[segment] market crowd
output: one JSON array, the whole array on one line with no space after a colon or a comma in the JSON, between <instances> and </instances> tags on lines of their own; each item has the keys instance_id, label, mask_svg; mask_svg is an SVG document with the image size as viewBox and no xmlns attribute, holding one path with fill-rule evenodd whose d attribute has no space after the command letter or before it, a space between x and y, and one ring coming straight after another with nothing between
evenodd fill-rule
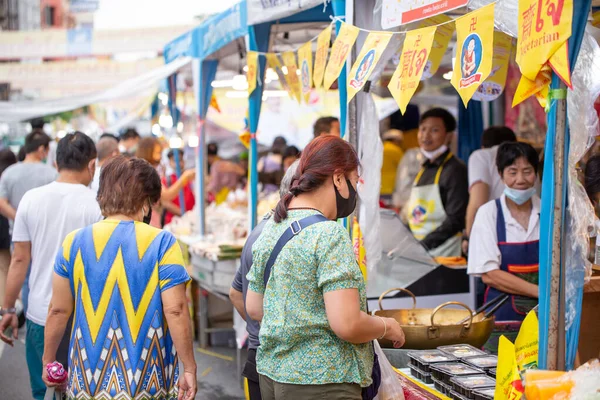
<instances>
[{"instance_id":1,"label":"market crowd","mask_svg":"<svg viewBox=\"0 0 600 400\"><path fill-rule=\"evenodd\" d=\"M45 163L51 148L51 138L36 128L26 137L20 161L10 149L0 150L0 339L11 345L18 339L21 315L26 317L26 356L33 398L43 399L47 388L59 385L48 377L46 366L57 361L68 367L68 378L64 387L69 398L177 398L193 399L196 392L196 369L185 285L190 280L179 245L172 234L160 228L195 207L193 169L186 169L181 150L167 148L157 137L142 137L132 128L118 137L106 133L95 143L81 131L68 134L56 144L54 167ZM368 314L365 283L348 232L338 221L355 212L361 168L357 151L340 136L340 123L335 117L323 117L314 122L314 139L301 151L279 136L258 161L259 180L264 193L279 192L279 204L250 232L230 294L231 301L247 323L249 350L245 370L251 399L291 399L306 398L353 399L370 398L377 385L378 365L372 341L385 338L401 348L405 336L397 320ZM508 127L492 127L483 132L482 145L465 163L454 154L456 121L449 111L433 107L422 114L412 105L403 116L395 115L383 135L380 205L398 212L416 240L440 261L464 257L468 263L467 273L480 278L480 303L502 296L510 297L497 313L497 330L510 335L537 302L539 221L539 153L529 144L519 141ZM247 186L248 157L243 152L234 159L222 159L216 142L207 146L209 201L219 203L232 191ZM600 158L594 157L588 161L585 185L595 205L600 197Z\"/></svg>"}]
</instances>

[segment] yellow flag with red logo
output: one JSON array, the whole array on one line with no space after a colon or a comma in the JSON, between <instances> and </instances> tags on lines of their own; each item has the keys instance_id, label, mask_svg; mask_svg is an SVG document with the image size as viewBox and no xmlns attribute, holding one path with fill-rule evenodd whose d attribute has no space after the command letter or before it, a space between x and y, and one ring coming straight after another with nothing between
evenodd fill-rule
<instances>
[{"instance_id":1,"label":"yellow flag with red logo","mask_svg":"<svg viewBox=\"0 0 600 400\"><path fill-rule=\"evenodd\" d=\"M301 84L298 75L297 71L296 56L294 52L289 51L282 53L282 59L285 66L287 70L286 78L295 99L300 103L302 98L301 93Z\"/></svg>"},{"instance_id":2,"label":"yellow flag with red logo","mask_svg":"<svg viewBox=\"0 0 600 400\"><path fill-rule=\"evenodd\" d=\"M524 101L531 96L535 95L538 101L543 108L545 108L547 104L547 97L552 76L552 70L547 62L538 73L535 80L531 81L527 77L523 76L521 77L513 98L512 107L514 107Z\"/></svg>"},{"instance_id":3,"label":"yellow flag with red logo","mask_svg":"<svg viewBox=\"0 0 600 400\"><path fill-rule=\"evenodd\" d=\"M455 28L454 22L450 22L451 18L443 14L439 14L424 21L420 25L421 28L437 25L437 28L428 61L425 66L421 80L425 80L435 75L440 65L454 32Z\"/></svg>"},{"instance_id":4,"label":"yellow flag with red logo","mask_svg":"<svg viewBox=\"0 0 600 400\"><path fill-rule=\"evenodd\" d=\"M332 25L330 25L320 33L317 39L317 48L315 56L314 68L313 75L313 80L315 88L322 88L323 80L329 47L331 38L332 29Z\"/></svg>"},{"instance_id":5,"label":"yellow flag with red logo","mask_svg":"<svg viewBox=\"0 0 600 400\"><path fill-rule=\"evenodd\" d=\"M293 94L290 89L286 76L283 72L282 65L279 59L277 54L273 53L267 53L266 56L267 64L268 68L271 68L277 75L282 88L287 91L291 98Z\"/></svg>"},{"instance_id":6,"label":"yellow flag with red logo","mask_svg":"<svg viewBox=\"0 0 600 400\"><path fill-rule=\"evenodd\" d=\"M436 30L436 26L432 26L407 32L399 63L388 85L390 91L398 105L403 115L406 110L407 106L417 89L431 50Z\"/></svg>"},{"instance_id":7,"label":"yellow flag with red logo","mask_svg":"<svg viewBox=\"0 0 600 400\"><path fill-rule=\"evenodd\" d=\"M571 28L573 13L573 0L519 0L517 51L516 61L520 68L522 75L531 81L535 80L542 67L551 57L571 36Z\"/></svg>"},{"instance_id":8,"label":"yellow flag with red logo","mask_svg":"<svg viewBox=\"0 0 600 400\"><path fill-rule=\"evenodd\" d=\"M498 98L502 93L505 87L510 59L512 52L512 38L506 34L495 30L494 35L493 66L491 72L488 77L473 95L473 99L479 101L492 101Z\"/></svg>"},{"instance_id":9,"label":"yellow flag with red logo","mask_svg":"<svg viewBox=\"0 0 600 400\"><path fill-rule=\"evenodd\" d=\"M241 133L239 135L239 139L242 144L248 149L250 148L250 145L251 135L248 129L246 129Z\"/></svg>"},{"instance_id":10,"label":"yellow flag with red logo","mask_svg":"<svg viewBox=\"0 0 600 400\"><path fill-rule=\"evenodd\" d=\"M300 68L300 76L301 88L302 94L306 103L308 104L310 95L310 92L312 88L312 71L313 67L312 62L312 42L309 41L303 45L298 49L298 61Z\"/></svg>"},{"instance_id":11,"label":"yellow flag with red logo","mask_svg":"<svg viewBox=\"0 0 600 400\"><path fill-rule=\"evenodd\" d=\"M257 85L258 61L258 52L254 51L247 51L247 65L248 69L247 73L248 91L248 95L251 95L255 89Z\"/></svg>"},{"instance_id":12,"label":"yellow flag with red logo","mask_svg":"<svg viewBox=\"0 0 600 400\"><path fill-rule=\"evenodd\" d=\"M353 220L352 231L352 237L354 252L360 269L366 282L367 279L367 267L366 250L364 244L364 238L361 231L360 226L356 217L355 216Z\"/></svg>"},{"instance_id":13,"label":"yellow flag with red logo","mask_svg":"<svg viewBox=\"0 0 600 400\"><path fill-rule=\"evenodd\" d=\"M456 56L451 83L455 87L466 106L479 87L490 75L492 68L492 59L494 43L494 16L495 4L493 3L455 20L457 35L457 45Z\"/></svg>"},{"instance_id":14,"label":"yellow flag with red logo","mask_svg":"<svg viewBox=\"0 0 600 400\"><path fill-rule=\"evenodd\" d=\"M328 90L336 79L338 78L352 48L358 36L360 30L356 27L342 22L341 28L333 45L327 66L325 70L324 81L323 87Z\"/></svg>"},{"instance_id":15,"label":"yellow flag with red logo","mask_svg":"<svg viewBox=\"0 0 600 400\"><path fill-rule=\"evenodd\" d=\"M348 93L348 102L350 102L357 92L361 90L369 78L392 37L392 33L384 32L370 32L350 72L347 91Z\"/></svg>"},{"instance_id":16,"label":"yellow flag with red logo","mask_svg":"<svg viewBox=\"0 0 600 400\"><path fill-rule=\"evenodd\" d=\"M216 95L213 93L211 97L211 100L209 106L216 110L219 114L221 112L220 107L217 100Z\"/></svg>"}]
</instances>

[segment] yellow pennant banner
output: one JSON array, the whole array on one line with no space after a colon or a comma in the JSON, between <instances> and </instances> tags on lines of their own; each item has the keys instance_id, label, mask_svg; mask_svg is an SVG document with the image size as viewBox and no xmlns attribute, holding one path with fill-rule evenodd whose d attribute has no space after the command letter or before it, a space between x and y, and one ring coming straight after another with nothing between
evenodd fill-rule
<instances>
[{"instance_id":1,"label":"yellow pennant banner","mask_svg":"<svg viewBox=\"0 0 600 400\"><path fill-rule=\"evenodd\" d=\"M492 71L484 83L480 86L473 96L473 100L484 101L492 101L498 98L503 92L506 82L510 58L512 51L512 38L501 32L495 31L494 36L493 63Z\"/></svg>"},{"instance_id":2,"label":"yellow pennant banner","mask_svg":"<svg viewBox=\"0 0 600 400\"><path fill-rule=\"evenodd\" d=\"M301 84L297 72L296 56L294 52L289 51L282 53L282 58L283 62L287 69L287 76L286 74L287 81L294 96L299 103L301 102Z\"/></svg>"},{"instance_id":3,"label":"yellow pennant banner","mask_svg":"<svg viewBox=\"0 0 600 400\"><path fill-rule=\"evenodd\" d=\"M494 2L460 18L456 19L457 41L456 58L451 82L458 92L466 107L469 101L482 83L487 79L492 69L492 57L494 42Z\"/></svg>"},{"instance_id":4,"label":"yellow pennant banner","mask_svg":"<svg viewBox=\"0 0 600 400\"><path fill-rule=\"evenodd\" d=\"M328 52L331 38L332 29L332 25L329 25L325 30L320 33L317 39L317 48L315 56L314 68L313 75L313 80L315 88L321 88L323 83L323 79L324 75Z\"/></svg>"},{"instance_id":5,"label":"yellow pennant banner","mask_svg":"<svg viewBox=\"0 0 600 400\"><path fill-rule=\"evenodd\" d=\"M521 72L529 81L534 81L542 67L550 58L571 36L571 27L573 12L573 0L519 0L518 35L516 61L520 67Z\"/></svg>"},{"instance_id":6,"label":"yellow pennant banner","mask_svg":"<svg viewBox=\"0 0 600 400\"><path fill-rule=\"evenodd\" d=\"M312 57L312 42L309 41L303 45L298 49L298 62L300 66L301 75L300 73L301 89L302 93L304 100L308 105L311 90L312 86L312 76L313 72Z\"/></svg>"},{"instance_id":7,"label":"yellow pennant banner","mask_svg":"<svg viewBox=\"0 0 600 400\"><path fill-rule=\"evenodd\" d=\"M247 51L247 65L248 69L247 74L248 89L248 93L250 96L255 89L257 85L258 61L258 52L254 51Z\"/></svg>"},{"instance_id":8,"label":"yellow pennant banner","mask_svg":"<svg viewBox=\"0 0 600 400\"><path fill-rule=\"evenodd\" d=\"M239 134L239 139L242 144L248 149L250 148L251 135L249 131L250 130L245 129L242 133Z\"/></svg>"},{"instance_id":9,"label":"yellow pennant banner","mask_svg":"<svg viewBox=\"0 0 600 400\"><path fill-rule=\"evenodd\" d=\"M364 244L364 238L360 226L356 217L354 217L353 222L352 237L354 252L360 269L366 282L367 279L367 267L366 250Z\"/></svg>"},{"instance_id":10,"label":"yellow pennant banner","mask_svg":"<svg viewBox=\"0 0 600 400\"><path fill-rule=\"evenodd\" d=\"M451 18L443 14L441 14L423 21L420 27L424 28L429 26L438 25L435 35L430 54L423 73L421 80L427 79L435 75L440 65L454 32L455 26L453 22L449 22Z\"/></svg>"},{"instance_id":11,"label":"yellow pennant banner","mask_svg":"<svg viewBox=\"0 0 600 400\"><path fill-rule=\"evenodd\" d=\"M210 103L209 106L219 113L221 112L220 107L217 100L216 95L213 93L211 97Z\"/></svg>"},{"instance_id":12,"label":"yellow pennant banner","mask_svg":"<svg viewBox=\"0 0 600 400\"><path fill-rule=\"evenodd\" d=\"M417 89L431 50L436 30L435 26L424 28L407 32L402 51L399 64L392 77L388 86L389 90L399 106L401 112L404 113L412 97Z\"/></svg>"},{"instance_id":13,"label":"yellow pennant banner","mask_svg":"<svg viewBox=\"0 0 600 400\"><path fill-rule=\"evenodd\" d=\"M332 47L330 58L325 70L323 87L328 90L336 79L338 78L350 52L358 36L360 30L356 27L342 22L342 26Z\"/></svg>"},{"instance_id":14,"label":"yellow pennant banner","mask_svg":"<svg viewBox=\"0 0 600 400\"><path fill-rule=\"evenodd\" d=\"M531 96L535 95L542 107L545 108L547 104L547 97L549 90L549 85L551 81L551 75L552 71L549 65L545 64L539 72L535 80L531 81L527 77L523 76L521 77L513 98L512 107L514 107L524 101Z\"/></svg>"},{"instance_id":15,"label":"yellow pennant banner","mask_svg":"<svg viewBox=\"0 0 600 400\"><path fill-rule=\"evenodd\" d=\"M287 91L291 98L294 94L292 93L287 80L286 76L283 72L281 63L277 55L273 53L266 53L267 66L270 68L278 75L279 81L283 89Z\"/></svg>"},{"instance_id":16,"label":"yellow pennant banner","mask_svg":"<svg viewBox=\"0 0 600 400\"><path fill-rule=\"evenodd\" d=\"M348 90L348 102L350 102L357 92L361 90L372 73L380 58L387 46L392 36L392 33L382 32L371 32L368 36L349 74Z\"/></svg>"},{"instance_id":17,"label":"yellow pennant banner","mask_svg":"<svg viewBox=\"0 0 600 400\"><path fill-rule=\"evenodd\" d=\"M559 48L550 58L548 62L553 71L557 74L560 79L572 90L571 73L568 56L568 46L566 41Z\"/></svg>"}]
</instances>

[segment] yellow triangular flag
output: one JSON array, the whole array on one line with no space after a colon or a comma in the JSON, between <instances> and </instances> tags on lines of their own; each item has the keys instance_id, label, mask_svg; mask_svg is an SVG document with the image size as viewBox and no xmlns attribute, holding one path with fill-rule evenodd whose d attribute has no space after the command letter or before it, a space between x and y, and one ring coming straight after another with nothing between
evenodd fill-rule
<instances>
[{"instance_id":1,"label":"yellow triangular flag","mask_svg":"<svg viewBox=\"0 0 600 400\"><path fill-rule=\"evenodd\" d=\"M322 87L324 74L330 42L331 39L332 25L330 25L319 34L317 41L317 49L315 57L313 76L313 80L315 88L319 88Z\"/></svg>"},{"instance_id":2,"label":"yellow triangular flag","mask_svg":"<svg viewBox=\"0 0 600 400\"><path fill-rule=\"evenodd\" d=\"M550 58L548 62L552 69L557 75L565 84L567 86L572 90L571 73L568 55L568 46L566 41Z\"/></svg>"},{"instance_id":3,"label":"yellow triangular flag","mask_svg":"<svg viewBox=\"0 0 600 400\"><path fill-rule=\"evenodd\" d=\"M332 47L330 58L325 71L323 87L328 90L336 79L337 79L357 38L360 30L356 27L342 22L342 26Z\"/></svg>"},{"instance_id":4,"label":"yellow triangular flag","mask_svg":"<svg viewBox=\"0 0 600 400\"><path fill-rule=\"evenodd\" d=\"M247 65L248 69L247 73L248 91L248 95L251 95L255 89L257 85L258 61L258 52L254 51L247 51Z\"/></svg>"},{"instance_id":5,"label":"yellow triangular flag","mask_svg":"<svg viewBox=\"0 0 600 400\"><path fill-rule=\"evenodd\" d=\"M294 52L288 51L282 54L282 58L283 62L287 69L287 73L286 78L292 92L294 96L299 103L301 102L301 86L299 78L297 74L296 56Z\"/></svg>"},{"instance_id":6,"label":"yellow triangular flag","mask_svg":"<svg viewBox=\"0 0 600 400\"><path fill-rule=\"evenodd\" d=\"M543 108L545 108L548 90L548 86L551 81L551 68L546 64L542 68L534 81L529 80L526 76L522 75L515 92L512 104L512 107L514 107L535 94Z\"/></svg>"},{"instance_id":7,"label":"yellow triangular flag","mask_svg":"<svg viewBox=\"0 0 600 400\"><path fill-rule=\"evenodd\" d=\"M392 36L392 33L382 32L371 32L368 36L349 74L348 91L348 102L350 102L357 92L361 90L374 70L382 54L386 48Z\"/></svg>"},{"instance_id":8,"label":"yellow triangular flag","mask_svg":"<svg viewBox=\"0 0 600 400\"><path fill-rule=\"evenodd\" d=\"M313 67L312 62L312 42L309 41L303 45L298 49L298 61L301 73L300 75L301 87L302 94L306 103L308 104L310 95L310 92L312 88L312 71Z\"/></svg>"},{"instance_id":9,"label":"yellow triangular flag","mask_svg":"<svg viewBox=\"0 0 600 400\"><path fill-rule=\"evenodd\" d=\"M216 110L219 114L221 111L215 94L213 93L211 97L211 100L209 106Z\"/></svg>"},{"instance_id":10,"label":"yellow triangular flag","mask_svg":"<svg viewBox=\"0 0 600 400\"><path fill-rule=\"evenodd\" d=\"M399 106L401 112L404 113L412 97L417 89L427 61L428 57L430 53L436 30L435 26L424 28L407 32L402 51L399 64L392 77L388 85L389 90Z\"/></svg>"},{"instance_id":11,"label":"yellow triangular flag","mask_svg":"<svg viewBox=\"0 0 600 400\"><path fill-rule=\"evenodd\" d=\"M473 96L473 99L479 101L493 101L501 95L505 87L509 63L512 52L512 38L504 33L495 30L494 37L493 64L492 71L484 83L478 89Z\"/></svg>"},{"instance_id":12,"label":"yellow triangular flag","mask_svg":"<svg viewBox=\"0 0 600 400\"><path fill-rule=\"evenodd\" d=\"M439 14L426 20L421 23L420 28L423 28L431 26L437 26L437 28L432 46L429 57L422 75L421 80L425 80L435 75L440 65L454 32L455 26L454 22L450 22L451 18L443 14Z\"/></svg>"},{"instance_id":13,"label":"yellow triangular flag","mask_svg":"<svg viewBox=\"0 0 600 400\"><path fill-rule=\"evenodd\" d=\"M491 73L494 41L494 13L495 3L488 5L455 20L457 35L457 49L452 78L451 82L458 92L465 107L479 87Z\"/></svg>"}]
</instances>

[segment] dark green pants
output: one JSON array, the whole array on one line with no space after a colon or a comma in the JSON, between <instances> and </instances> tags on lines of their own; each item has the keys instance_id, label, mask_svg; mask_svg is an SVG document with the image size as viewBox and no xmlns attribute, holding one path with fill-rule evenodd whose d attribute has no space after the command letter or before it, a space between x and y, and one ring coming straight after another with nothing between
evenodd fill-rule
<instances>
[{"instance_id":1,"label":"dark green pants","mask_svg":"<svg viewBox=\"0 0 600 400\"><path fill-rule=\"evenodd\" d=\"M276 382L264 375L260 375L260 388L263 400L301 400L305 399L310 400L362 400L361 387L357 384L347 383L315 385L303 385L289 384Z\"/></svg>"}]
</instances>

